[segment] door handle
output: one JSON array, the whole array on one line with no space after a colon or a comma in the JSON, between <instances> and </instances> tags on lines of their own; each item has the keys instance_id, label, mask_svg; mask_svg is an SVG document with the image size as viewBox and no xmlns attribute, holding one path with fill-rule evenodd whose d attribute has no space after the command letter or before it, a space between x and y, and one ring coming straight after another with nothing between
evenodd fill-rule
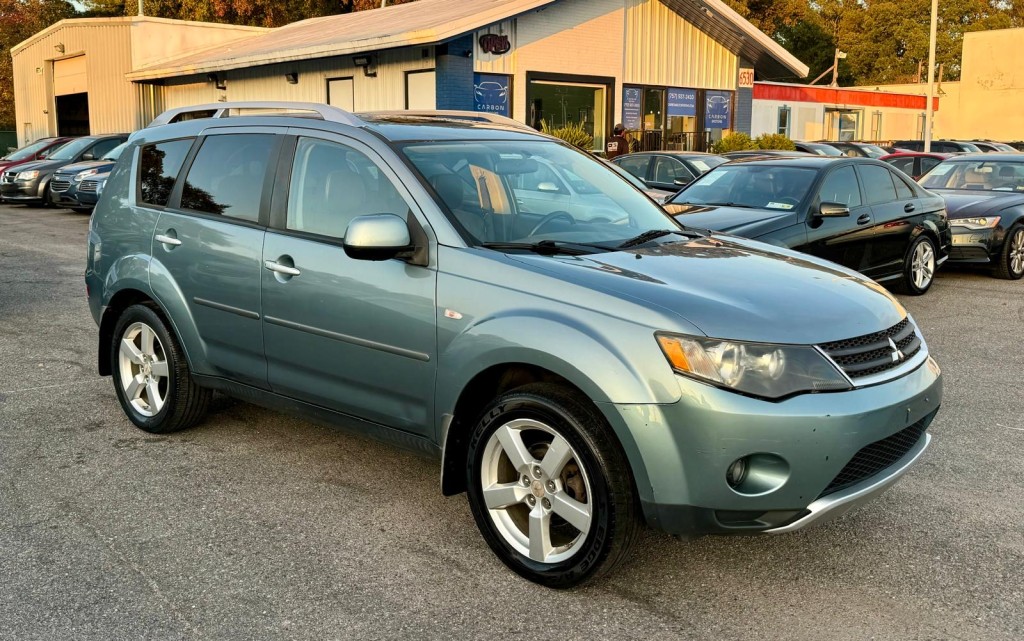
<instances>
[{"instance_id":1,"label":"door handle","mask_svg":"<svg viewBox=\"0 0 1024 641\"><path fill-rule=\"evenodd\" d=\"M905 213L910 213L914 211L916 206L912 203L907 203L904 208Z\"/></svg>"},{"instance_id":2,"label":"door handle","mask_svg":"<svg viewBox=\"0 0 1024 641\"><path fill-rule=\"evenodd\" d=\"M180 246L183 242L175 237L167 235L159 234L154 237L156 241L166 245L175 246Z\"/></svg>"},{"instance_id":3,"label":"door handle","mask_svg":"<svg viewBox=\"0 0 1024 641\"><path fill-rule=\"evenodd\" d=\"M266 260L264 264L265 268L271 271L291 276L297 276L301 274L300 270L294 267L287 266L271 260Z\"/></svg>"},{"instance_id":4,"label":"door handle","mask_svg":"<svg viewBox=\"0 0 1024 641\"><path fill-rule=\"evenodd\" d=\"M871 218L870 214L863 214L859 216L856 222L859 225L863 225L871 222Z\"/></svg>"}]
</instances>

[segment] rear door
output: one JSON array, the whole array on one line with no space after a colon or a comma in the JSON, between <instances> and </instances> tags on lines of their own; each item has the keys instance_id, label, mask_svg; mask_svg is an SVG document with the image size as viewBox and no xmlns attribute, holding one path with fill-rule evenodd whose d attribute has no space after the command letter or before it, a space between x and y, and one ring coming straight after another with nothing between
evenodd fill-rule
<instances>
[{"instance_id":1,"label":"rear door","mask_svg":"<svg viewBox=\"0 0 1024 641\"><path fill-rule=\"evenodd\" d=\"M262 289L262 321L271 388L276 392L363 419L423 435L431 434L436 356L436 266L416 266L402 260L367 261L350 258L342 247L348 223L356 216L387 213L408 220L414 216L429 236L429 226L395 172L371 148L356 140L333 134L293 130L276 179L272 220L263 248Z\"/></svg>"},{"instance_id":2,"label":"rear door","mask_svg":"<svg viewBox=\"0 0 1024 641\"><path fill-rule=\"evenodd\" d=\"M159 265L151 269L154 290L177 289L187 305L191 320L198 332L209 371L202 372L265 388L267 373L260 319L262 252L271 181L280 136L267 129L235 128L210 132L198 140L185 164L185 174L171 195L157 223L152 252ZM159 171L171 152L156 147L148 151L143 148L142 183L143 198L161 198L168 185ZM148 181L153 194L146 195Z\"/></svg>"},{"instance_id":3,"label":"rear door","mask_svg":"<svg viewBox=\"0 0 1024 641\"><path fill-rule=\"evenodd\" d=\"M871 239L866 252L863 273L880 280L901 275L905 254L920 216L920 202L915 193L895 172L884 166L864 163L857 166L865 202L870 205L873 219Z\"/></svg>"},{"instance_id":4,"label":"rear door","mask_svg":"<svg viewBox=\"0 0 1024 641\"><path fill-rule=\"evenodd\" d=\"M694 175L680 160L666 155L655 155L653 159L651 170L651 178L647 184L652 187L669 191L677 191L693 180ZM676 184L677 179L682 184Z\"/></svg>"}]
</instances>

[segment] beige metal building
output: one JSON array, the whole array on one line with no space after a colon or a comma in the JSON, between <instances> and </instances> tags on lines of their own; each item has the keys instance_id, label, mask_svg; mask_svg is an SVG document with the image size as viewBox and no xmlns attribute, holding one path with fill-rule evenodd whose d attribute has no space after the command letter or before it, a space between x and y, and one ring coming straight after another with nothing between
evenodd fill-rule
<instances>
[{"instance_id":1,"label":"beige metal building","mask_svg":"<svg viewBox=\"0 0 1024 641\"><path fill-rule=\"evenodd\" d=\"M412 3L361 12L306 20L273 30L225 32L216 38L233 38L205 48L196 42L179 48L177 57L118 55L118 72L137 88L114 105L105 102L92 124L106 128L108 116L121 127L139 126L167 108L230 100L291 100L329 103L354 111L409 109L463 109L501 113L538 127L542 120L552 126L580 124L593 135L595 148L601 148L615 122L624 122L647 148L702 149L729 130L749 130L754 72L772 77L807 74L807 67L719 0L418 0ZM28 65L47 66L34 61L17 64L19 80L27 83L18 95L35 90L41 106L52 100L23 76ZM53 38L43 33L17 48L16 61L31 47L52 52ZM175 22L178 28L200 33L209 26ZM32 123L43 131L53 131L54 123Z\"/></svg>"},{"instance_id":2,"label":"beige metal building","mask_svg":"<svg viewBox=\"0 0 1024 641\"><path fill-rule=\"evenodd\" d=\"M132 70L186 52L265 33L265 29L140 17L63 20L36 34L12 49L19 142L23 144L47 135L72 135L128 132L145 125L141 107L152 91L152 87L131 82L125 75Z\"/></svg>"}]
</instances>

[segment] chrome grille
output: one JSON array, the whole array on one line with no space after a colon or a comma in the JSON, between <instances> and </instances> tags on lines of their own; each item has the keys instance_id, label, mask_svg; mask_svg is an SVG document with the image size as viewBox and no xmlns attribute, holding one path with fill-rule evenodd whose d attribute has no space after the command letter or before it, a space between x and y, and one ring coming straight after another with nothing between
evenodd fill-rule
<instances>
[{"instance_id":1,"label":"chrome grille","mask_svg":"<svg viewBox=\"0 0 1024 641\"><path fill-rule=\"evenodd\" d=\"M15 183L17 174L16 170L11 172L6 172L2 174L2 182L7 183Z\"/></svg>"},{"instance_id":2,"label":"chrome grille","mask_svg":"<svg viewBox=\"0 0 1024 641\"><path fill-rule=\"evenodd\" d=\"M90 180L83 180L80 185L78 191L81 192L93 193L97 191L98 181Z\"/></svg>"},{"instance_id":3,"label":"chrome grille","mask_svg":"<svg viewBox=\"0 0 1024 641\"><path fill-rule=\"evenodd\" d=\"M826 354L853 380L887 371L899 367L918 353L922 346L922 342L909 318L904 320L886 330L849 339L819 345L820 349Z\"/></svg>"},{"instance_id":4,"label":"chrome grille","mask_svg":"<svg viewBox=\"0 0 1024 641\"><path fill-rule=\"evenodd\" d=\"M52 192L58 193L66 191L70 188L71 184L71 180L55 178L51 180L50 187Z\"/></svg>"}]
</instances>

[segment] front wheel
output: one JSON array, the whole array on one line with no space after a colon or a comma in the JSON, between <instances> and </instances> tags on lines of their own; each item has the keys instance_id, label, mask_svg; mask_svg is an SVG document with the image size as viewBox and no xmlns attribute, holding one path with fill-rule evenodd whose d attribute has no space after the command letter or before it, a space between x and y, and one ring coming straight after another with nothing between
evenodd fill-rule
<instances>
[{"instance_id":1,"label":"front wheel","mask_svg":"<svg viewBox=\"0 0 1024 641\"><path fill-rule=\"evenodd\" d=\"M908 250L904 261L903 276L900 289L906 294L915 295L922 295L927 292L933 282L937 263L935 245L931 238L925 235L920 235L912 242Z\"/></svg>"},{"instance_id":2,"label":"front wheel","mask_svg":"<svg viewBox=\"0 0 1024 641\"><path fill-rule=\"evenodd\" d=\"M996 269L996 275L1001 278L1013 280L1021 279L1024 275L1024 225L1018 224L1010 228L1006 236L999 259L999 263Z\"/></svg>"},{"instance_id":3,"label":"front wheel","mask_svg":"<svg viewBox=\"0 0 1024 641\"><path fill-rule=\"evenodd\" d=\"M568 588L605 573L627 557L642 527L636 494L627 460L605 420L588 400L554 384L538 383L514 389L494 401L475 428L470 439L467 472L467 482L470 504L476 523L490 547L507 566L525 578L552 588Z\"/></svg>"},{"instance_id":4,"label":"front wheel","mask_svg":"<svg viewBox=\"0 0 1024 641\"><path fill-rule=\"evenodd\" d=\"M183 352L164 321L154 309L146 305L138 304L127 308L118 320L109 354L116 393L126 415L136 426L145 431L160 434L174 432L190 427L200 420L205 413L212 393L196 385L192 378Z\"/></svg>"}]
</instances>

